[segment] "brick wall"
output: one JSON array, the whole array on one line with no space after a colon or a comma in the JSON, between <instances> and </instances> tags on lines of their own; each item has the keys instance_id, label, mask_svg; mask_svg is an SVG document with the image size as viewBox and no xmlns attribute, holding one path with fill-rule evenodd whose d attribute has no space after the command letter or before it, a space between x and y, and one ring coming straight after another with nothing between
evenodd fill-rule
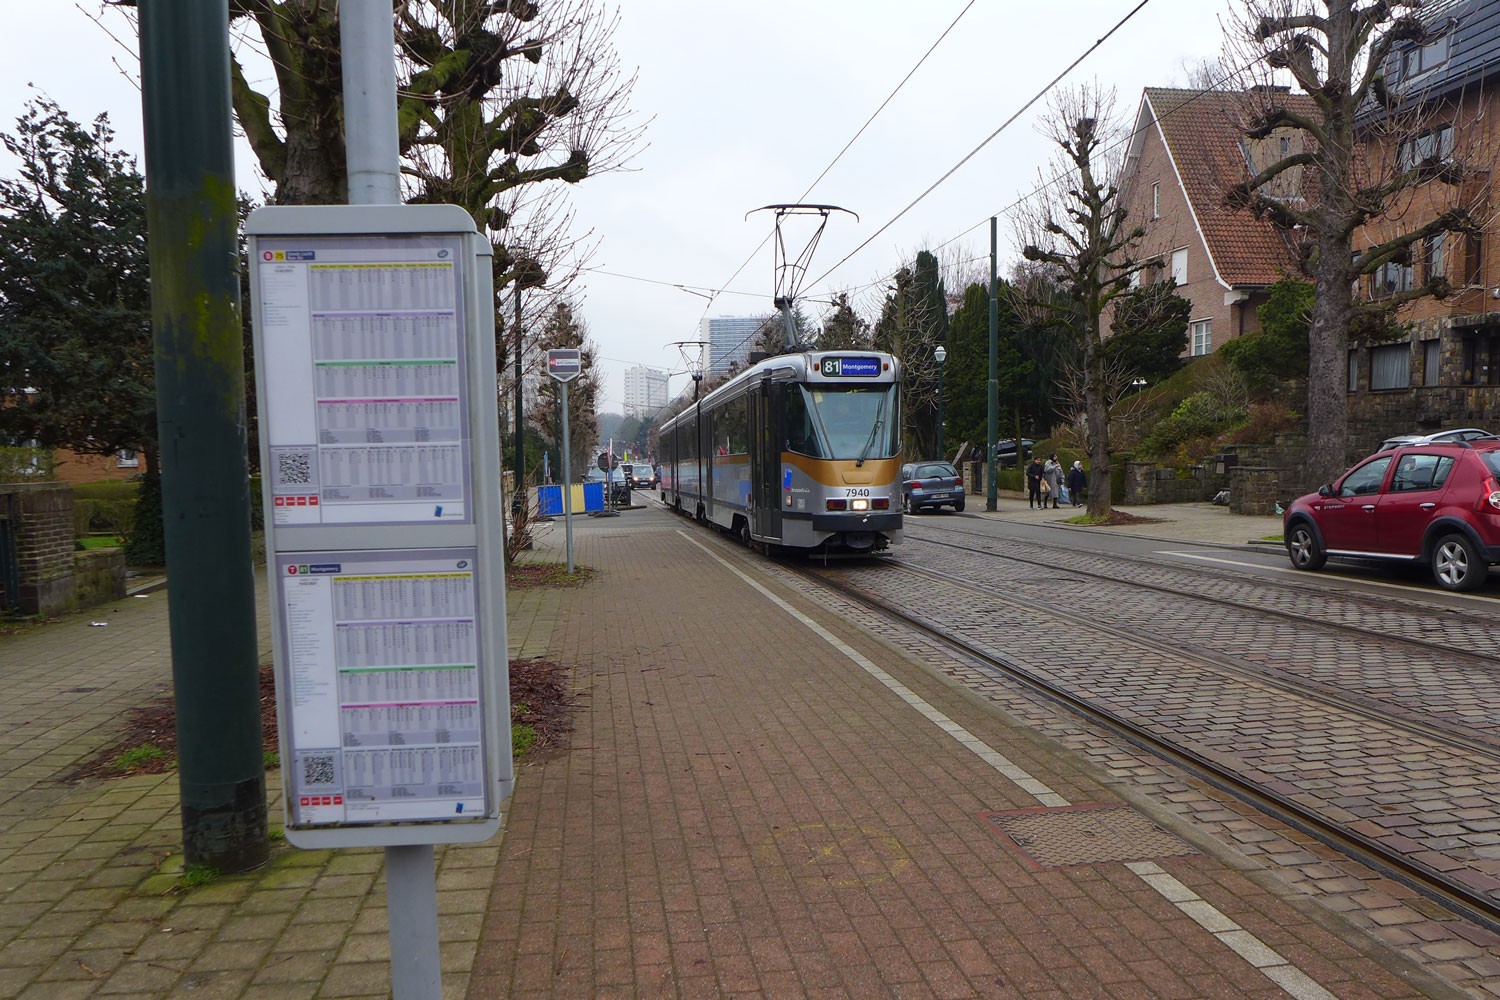
<instances>
[{"instance_id":1,"label":"brick wall","mask_svg":"<svg viewBox=\"0 0 1500 1000\"><path fill-rule=\"evenodd\" d=\"M124 598L126 593L126 569L123 548L103 548L73 553L73 572L75 583L75 607L86 607Z\"/></svg>"},{"instance_id":2,"label":"brick wall","mask_svg":"<svg viewBox=\"0 0 1500 1000\"><path fill-rule=\"evenodd\" d=\"M19 514L16 530L20 583L19 594L4 596L6 605L13 599L26 614L53 614L76 606L76 586L74 572L74 552L73 497L71 487L62 483L0 484L0 498L14 498L8 505L0 499L0 510L13 509Z\"/></svg>"}]
</instances>

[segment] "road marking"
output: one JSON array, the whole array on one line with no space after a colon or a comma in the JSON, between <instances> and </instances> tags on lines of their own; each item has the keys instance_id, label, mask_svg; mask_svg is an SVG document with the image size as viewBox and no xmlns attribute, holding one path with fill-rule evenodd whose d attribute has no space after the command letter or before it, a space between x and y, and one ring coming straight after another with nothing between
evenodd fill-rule
<instances>
[{"instance_id":1,"label":"road marking","mask_svg":"<svg viewBox=\"0 0 1500 1000\"><path fill-rule=\"evenodd\" d=\"M1181 911L1297 1000L1336 1000L1335 996L1313 980L1304 972L1171 875L1154 862L1127 863L1126 867Z\"/></svg>"},{"instance_id":2,"label":"road marking","mask_svg":"<svg viewBox=\"0 0 1500 1000\"><path fill-rule=\"evenodd\" d=\"M1361 586L1371 586L1417 593L1430 596L1434 594L1494 606L1495 600L1489 597L1445 591L1435 591L1430 588L1389 583L1382 581L1331 577L1343 583ZM1189 552L1157 550L1154 554L1250 568L1271 572L1310 578L1310 573L1285 567L1269 566L1264 564L1218 558Z\"/></svg>"},{"instance_id":3,"label":"road marking","mask_svg":"<svg viewBox=\"0 0 1500 1000\"><path fill-rule=\"evenodd\" d=\"M722 565L863 669L939 728L1045 806L1068 806L1069 801L982 741L836 636L685 532L678 530L678 534Z\"/></svg>"}]
</instances>

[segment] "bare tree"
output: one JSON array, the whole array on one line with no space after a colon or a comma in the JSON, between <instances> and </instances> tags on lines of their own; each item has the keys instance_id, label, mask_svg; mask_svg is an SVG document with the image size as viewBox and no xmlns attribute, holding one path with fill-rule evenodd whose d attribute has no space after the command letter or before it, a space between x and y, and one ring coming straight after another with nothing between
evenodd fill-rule
<instances>
[{"instance_id":1,"label":"bare tree","mask_svg":"<svg viewBox=\"0 0 1500 1000\"><path fill-rule=\"evenodd\" d=\"M1356 294L1356 280L1389 265L1407 266L1439 234L1478 232L1474 212L1478 191L1466 191L1464 158L1435 140L1429 150L1412 145L1434 118L1452 122L1458 109L1395 87L1386 75L1401 45L1423 46L1437 37L1418 15L1425 0L1236 0L1241 7L1237 48L1255 57L1260 86L1248 88L1243 125L1250 149L1273 135L1294 129L1300 140L1250 158L1253 176L1229 189L1227 203L1269 220L1294 236L1294 252L1303 270L1315 280L1308 376L1308 474L1326 482L1342 472L1348 462L1346 359L1351 330L1384 331L1392 309L1422 296L1445 297L1452 289L1445 275L1430 272L1426 281L1371 304ZM1306 97L1272 84L1288 75ZM1355 241L1371 243L1355 256Z\"/></svg>"},{"instance_id":2,"label":"bare tree","mask_svg":"<svg viewBox=\"0 0 1500 1000\"><path fill-rule=\"evenodd\" d=\"M1109 303L1130 288L1132 276L1156 263L1139 253L1147 235L1143 227L1131 225L1117 187L1107 179L1120 176L1118 158L1122 145L1112 138L1113 93L1082 86L1053 98L1041 129L1060 149L1053 174L1062 180L1048 187L1050 194L1031 204L1017 219L1025 260L1041 265L1064 294L1060 297L1049 293L1026 307L1061 319L1082 345L1082 399L1091 465L1087 514L1098 517L1110 514L1109 378L1101 322Z\"/></svg>"}]
</instances>

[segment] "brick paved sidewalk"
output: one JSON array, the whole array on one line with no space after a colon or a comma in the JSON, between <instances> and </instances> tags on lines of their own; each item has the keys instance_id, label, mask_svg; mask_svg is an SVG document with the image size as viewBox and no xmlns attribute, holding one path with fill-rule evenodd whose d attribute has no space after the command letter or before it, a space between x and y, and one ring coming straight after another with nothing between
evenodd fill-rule
<instances>
[{"instance_id":1,"label":"brick paved sidewalk","mask_svg":"<svg viewBox=\"0 0 1500 1000\"><path fill-rule=\"evenodd\" d=\"M655 510L579 530L578 561L601 570L598 581L560 596L554 657L578 665L575 685L584 699L571 747L533 761L520 772L469 993L469 997L1111 997L1272 997L1396 998L1417 996L1407 964L1266 887L1269 882L1200 854L1043 868L999 835L997 824L1058 818L1040 806L1120 802L1091 770L923 666L773 582L752 555L697 526ZM1078 860L1091 835L1080 832L1056 847L1053 860ZM561 528L542 537L543 546L561 543ZM1070 811L1087 828L1088 810Z\"/></svg>"},{"instance_id":2,"label":"brick paved sidewalk","mask_svg":"<svg viewBox=\"0 0 1500 1000\"><path fill-rule=\"evenodd\" d=\"M1195 543L1239 548L1282 532L1283 523L1279 516L1255 516L1234 514L1226 507L1203 503L1177 503L1140 506L1119 506L1115 509L1141 517L1155 519L1157 523L1095 527L1066 524L1067 519L1081 515L1085 510L1064 505L1059 509L1036 510L1028 508L1024 495L1000 495L996 513L984 511L984 497L970 494L965 514L1020 523L1046 523L1071 530L1106 533L1173 543ZM944 513L916 515L917 523L946 523L950 518Z\"/></svg>"}]
</instances>

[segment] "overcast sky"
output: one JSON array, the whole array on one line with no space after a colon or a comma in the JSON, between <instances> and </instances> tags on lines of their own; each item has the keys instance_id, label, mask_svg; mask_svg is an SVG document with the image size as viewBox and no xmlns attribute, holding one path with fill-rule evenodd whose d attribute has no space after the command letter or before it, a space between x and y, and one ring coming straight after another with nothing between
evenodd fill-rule
<instances>
[{"instance_id":1,"label":"overcast sky","mask_svg":"<svg viewBox=\"0 0 1500 1000\"><path fill-rule=\"evenodd\" d=\"M572 189L578 225L598 238L595 268L672 283L720 289L769 230L769 215L743 216L761 204L795 201L969 1L955 0L627 0L616 42L623 65L640 70L633 107L653 119L644 149L625 172L591 178ZM819 277L883 225L994 130L1140 0L977 0L933 54L806 200L844 205L860 217L835 216L822 240L809 277ZM12 5L0 74L0 125L7 133L37 87L79 121L107 111L124 147L142 148L139 91L116 64L135 76L134 38L121 16L87 0ZM623 369L638 362L679 372L683 364L671 341L694 339L701 316L757 314L771 310L772 261L768 243L732 282L713 303L670 287L590 273L577 291L606 372L604 409L620 409ZM950 240L1033 189L1050 152L1034 128L1039 106L1026 113L915 208L807 293L815 296L877 282L920 248ZM1132 117L1143 86L1184 84L1190 64L1218 55L1227 0L1151 0L1063 83L1097 80L1116 89L1119 114ZM988 252L988 226L981 226L944 252L975 258ZM238 185L253 194L264 190L247 150L240 150ZM1017 255L1004 219L1000 226L1002 267ZM880 288L874 284L856 299L873 311ZM97 14L119 42L86 15Z\"/></svg>"}]
</instances>

